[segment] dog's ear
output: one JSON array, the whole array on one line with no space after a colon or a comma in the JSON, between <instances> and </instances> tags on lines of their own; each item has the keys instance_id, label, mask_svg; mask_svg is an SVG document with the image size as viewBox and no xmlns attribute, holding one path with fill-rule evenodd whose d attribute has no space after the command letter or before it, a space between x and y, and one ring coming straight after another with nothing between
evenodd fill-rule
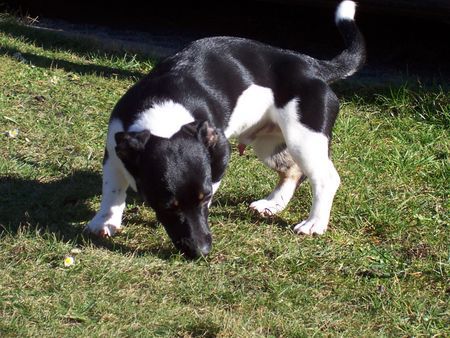
<instances>
[{"instance_id":1,"label":"dog's ear","mask_svg":"<svg viewBox=\"0 0 450 338\"><path fill-rule=\"evenodd\" d=\"M116 147L115 148L117 156L124 162L130 158L130 156L134 156L138 153L144 150L145 146L149 139L151 135L148 130L137 132L119 132L115 134Z\"/></svg>"},{"instance_id":2,"label":"dog's ear","mask_svg":"<svg viewBox=\"0 0 450 338\"><path fill-rule=\"evenodd\" d=\"M212 178L213 182L218 182L223 176L230 157L230 145L222 129L213 127L209 121L205 120L200 122L194 122L187 124L182 127L183 132L197 138L204 143L210 156Z\"/></svg>"},{"instance_id":3,"label":"dog's ear","mask_svg":"<svg viewBox=\"0 0 450 338\"><path fill-rule=\"evenodd\" d=\"M214 147L217 143L219 139L219 132L216 128L212 127L210 123L207 121L203 121L198 124L197 129L197 137L201 140L202 140L205 145L207 148Z\"/></svg>"},{"instance_id":4,"label":"dog's ear","mask_svg":"<svg viewBox=\"0 0 450 338\"><path fill-rule=\"evenodd\" d=\"M197 130L199 123L196 121L183 125L181 128L181 131L191 136L195 136L197 134Z\"/></svg>"},{"instance_id":5,"label":"dog's ear","mask_svg":"<svg viewBox=\"0 0 450 338\"><path fill-rule=\"evenodd\" d=\"M217 129L211 126L210 122L206 120L201 122L195 121L182 126L181 130L185 133L192 136L196 137L204 143L207 148L214 147L217 142L219 138L219 133Z\"/></svg>"}]
</instances>

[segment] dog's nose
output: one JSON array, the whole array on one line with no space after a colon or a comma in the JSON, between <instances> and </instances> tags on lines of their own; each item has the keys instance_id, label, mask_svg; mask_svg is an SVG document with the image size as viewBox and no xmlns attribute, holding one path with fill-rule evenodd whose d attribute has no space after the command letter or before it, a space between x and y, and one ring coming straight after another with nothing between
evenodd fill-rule
<instances>
[{"instance_id":1,"label":"dog's nose","mask_svg":"<svg viewBox=\"0 0 450 338\"><path fill-rule=\"evenodd\" d=\"M206 256L211 250L211 246L212 248L211 244L206 244L202 246L203 247L198 248L199 256L202 255L202 256Z\"/></svg>"},{"instance_id":2,"label":"dog's nose","mask_svg":"<svg viewBox=\"0 0 450 338\"><path fill-rule=\"evenodd\" d=\"M211 234L206 234L202 241L195 241L190 238L185 238L176 244L177 247L190 258L197 258L201 256L205 256L211 251L212 245L212 238Z\"/></svg>"},{"instance_id":3,"label":"dog's nose","mask_svg":"<svg viewBox=\"0 0 450 338\"><path fill-rule=\"evenodd\" d=\"M205 244L205 245L194 247L196 248L190 247L185 247L180 250L185 253L189 258L194 259L198 258L202 256L206 256L211 250L211 245L209 244Z\"/></svg>"},{"instance_id":4,"label":"dog's nose","mask_svg":"<svg viewBox=\"0 0 450 338\"><path fill-rule=\"evenodd\" d=\"M205 256L211 251L212 245L212 237L210 233L209 233L205 235L204 240L201 244L200 242L196 247L196 250L197 256Z\"/></svg>"},{"instance_id":5,"label":"dog's nose","mask_svg":"<svg viewBox=\"0 0 450 338\"><path fill-rule=\"evenodd\" d=\"M200 251L203 256L205 256L211 251L212 245L212 238L211 233L207 233L205 237L205 243L201 246Z\"/></svg>"}]
</instances>

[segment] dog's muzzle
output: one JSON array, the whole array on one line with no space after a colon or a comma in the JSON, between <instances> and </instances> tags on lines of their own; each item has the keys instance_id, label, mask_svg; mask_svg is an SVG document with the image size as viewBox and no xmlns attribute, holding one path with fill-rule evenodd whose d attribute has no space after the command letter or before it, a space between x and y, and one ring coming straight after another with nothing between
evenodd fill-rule
<instances>
[{"instance_id":1,"label":"dog's muzzle","mask_svg":"<svg viewBox=\"0 0 450 338\"><path fill-rule=\"evenodd\" d=\"M211 251L212 245L212 237L210 233L203 235L201 239L186 238L182 238L182 239L174 243L177 248L186 255L191 258L197 258L201 256L205 256Z\"/></svg>"}]
</instances>

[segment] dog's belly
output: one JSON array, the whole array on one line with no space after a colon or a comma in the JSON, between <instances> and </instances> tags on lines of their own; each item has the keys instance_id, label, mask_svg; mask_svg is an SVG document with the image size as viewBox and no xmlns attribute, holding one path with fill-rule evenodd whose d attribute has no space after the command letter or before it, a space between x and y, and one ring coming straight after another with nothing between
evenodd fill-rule
<instances>
[{"instance_id":1,"label":"dog's belly","mask_svg":"<svg viewBox=\"0 0 450 338\"><path fill-rule=\"evenodd\" d=\"M231 114L227 127L225 129L225 134L227 138L236 137L241 144L249 144L259 137L266 135L281 135L281 131L274 117L276 110L274 103L274 96L271 89L253 84L246 89L237 100L237 103Z\"/></svg>"},{"instance_id":2,"label":"dog's belly","mask_svg":"<svg viewBox=\"0 0 450 338\"><path fill-rule=\"evenodd\" d=\"M280 143L283 138L281 130L277 124L271 121L263 121L263 122L245 131L238 136L239 143L247 145L252 143L256 140L262 138L280 139Z\"/></svg>"}]
</instances>

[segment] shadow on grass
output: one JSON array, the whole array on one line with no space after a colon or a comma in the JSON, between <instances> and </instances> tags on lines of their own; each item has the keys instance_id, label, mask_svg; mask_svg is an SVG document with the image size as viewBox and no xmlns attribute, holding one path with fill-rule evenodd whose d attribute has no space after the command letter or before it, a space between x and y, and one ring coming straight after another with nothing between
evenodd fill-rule
<instances>
[{"instance_id":1,"label":"shadow on grass","mask_svg":"<svg viewBox=\"0 0 450 338\"><path fill-rule=\"evenodd\" d=\"M16 233L21 225L28 225L37 228L45 228L52 232L60 234L61 238L65 240L75 240L80 231L71 225L88 219L91 212L86 204L86 200L101 193L100 189L101 185L100 176L94 173L85 171L80 171L62 179L48 182L41 182L37 180L12 177L0 177L0 207L1 221L9 231Z\"/></svg>"},{"instance_id":2,"label":"shadow on grass","mask_svg":"<svg viewBox=\"0 0 450 338\"><path fill-rule=\"evenodd\" d=\"M81 56L92 54L92 52L98 52L107 57L115 57L123 59L127 52L108 52L91 42L78 38L71 39L51 32L43 32L37 29L9 22L0 22L0 31L21 40L30 41L46 50L54 51L57 50L66 50ZM12 56L17 53L21 53L22 57L33 65L39 67L47 69L54 68L59 68L69 72L77 73L81 75L85 75L94 74L106 77L131 78L140 79L144 74L140 72L124 70L112 67L93 65L86 65L58 59L52 59L30 53L23 52L17 49L1 46L0 53Z\"/></svg>"},{"instance_id":3,"label":"shadow on grass","mask_svg":"<svg viewBox=\"0 0 450 338\"><path fill-rule=\"evenodd\" d=\"M3 47L0 47L0 54L4 54L12 56L20 54L22 58L34 66L46 69L57 68L69 72L76 73L80 75L95 75L107 78L117 78L126 79L131 78L136 80L144 76L144 74L139 72L125 71L125 70L92 64L80 64L58 59L51 59L44 56L40 56L35 54L22 52L16 49Z\"/></svg>"},{"instance_id":4,"label":"shadow on grass","mask_svg":"<svg viewBox=\"0 0 450 338\"><path fill-rule=\"evenodd\" d=\"M95 211L90 208L87 201L92 197L101 195L101 176L97 173L86 171L78 171L62 179L49 182L41 182L37 180L12 177L0 177L0 234L5 231L13 235L17 235L21 228L41 230L55 235L57 239L66 242L73 242L79 245L83 245L89 242L115 252L136 255L153 255L166 260L178 253L174 248L155 245L146 247L143 249L123 243L119 240L107 239L96 239L83 232L84 226L93 216ZM155 222L149 225L156 226Z\"/></svg>"}]
</instances>

